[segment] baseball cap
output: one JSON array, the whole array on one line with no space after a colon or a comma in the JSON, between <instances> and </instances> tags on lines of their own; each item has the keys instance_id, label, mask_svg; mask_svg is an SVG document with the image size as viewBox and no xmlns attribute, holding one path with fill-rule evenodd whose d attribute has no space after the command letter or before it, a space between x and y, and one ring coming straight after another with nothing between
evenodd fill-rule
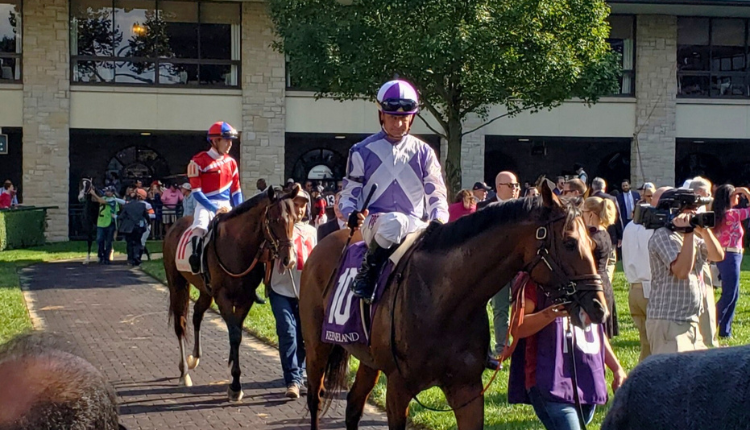
<instances>
[{"instance_id":1,"label":"baseball cap","mask_svg":"<svg viewBox=\"0 0 750 430\"><path fill-rule=\"evenodd\" d=\"M491 187L487 186L486 183L482 182L476 182L473 186L472 190L481 190L490 191L491 189Z\"/></svg>"},{"instance_id":2,"label":"baseball cap","mask_svg":"<svg viewBox=\"0 0 750 430\"><path fill-rule=\"evenodd\" d=\"M296 198L303 198L309 202L311 201L309 194L306 191L302 190L301 189L295 197Z\"/></svg>"},{"instance_id":3,"label":"baseball cap","mask_svg":"<svg viewBox=\"0 0 750 430\"><path fill-rule=\"evenodd\" d=\"M147 197L147 193L144 189L138 188L136 191L137 195L144 199Z\"/></svg>"},{"instance_id":4,"label":"baseball cap","mask_svg":"<svg viewBox=\"0 0 750 430\"><path fill-rule=\"evenodd\" d=\"M645 182L638 190L642 191L646 189L650 189L654 190L656 189L655 185L651 182Z\"/></svg>"},{"instance_id":5,"label":"baseball cap","mask_svg":"<svg viewBox=\"0 0 750 430\"><path fill-rule=\"evenodd\" d=\"M294 183L295 182L293 178L288 178L286 182L287 184L292 183Z\"/></svg>"},{"instance_id":6,"label":"baseball cap","mask_svg":"<svg viewBox=\"0 0 750 430\"><path fill-rule=\"evenodd\" d=\"M115 188L112 186L108 186L104 187L104 192L115 192Z\"/></svg>"},{"instance_id":7,"label":"baseball cap","mask_svg":"<svg viewBox=\"0 0 750 430\"><path fill-rule=\"evenodd\" d=\"M181 188L182 188L186 190L190 190L192 189L190 184L189 183L185 183L183 184L182 184Z\"/></svg>"}]
</instances>

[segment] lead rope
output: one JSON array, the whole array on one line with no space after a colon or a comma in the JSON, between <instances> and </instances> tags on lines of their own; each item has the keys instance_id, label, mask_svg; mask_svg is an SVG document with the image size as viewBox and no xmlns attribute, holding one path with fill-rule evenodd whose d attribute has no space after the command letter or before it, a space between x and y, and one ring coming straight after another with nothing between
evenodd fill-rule
<instances>
[{"instance_id":1,"label":"lead rope","mask_svg":"<svg viewBox=\"0 0 750 430\"><path fill-rule=\"evenodd\" d=\"M571 358L571 374L574 393L575 408L578 416L580 427L582 430L586 430L586 421L583 415L582 406L578 389L576 364L575 355L575 351L574 349L576 344L575 333L570 317L568 317L568 324L566 336L566 339L568 343L568 348Z\"/></svg>"}]
</instances>

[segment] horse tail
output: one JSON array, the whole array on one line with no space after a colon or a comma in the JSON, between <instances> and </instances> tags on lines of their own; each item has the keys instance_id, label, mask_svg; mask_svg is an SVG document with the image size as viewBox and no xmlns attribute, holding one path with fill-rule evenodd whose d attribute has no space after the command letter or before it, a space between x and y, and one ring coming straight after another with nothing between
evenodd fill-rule
<instances>
[{"instance_id":1,"label":"horse tail","mask_svg":"<svg viewBox=\"0 0 750 430\"><path fill-rule=\"evenodd\" d=\"M338 398L340 392L348 390L348 380L349 360L350 354L342 347L336 344L333 348L328 358L325 369L324 378L324 385L326 393L323 405L323 414L326 414L334 398Z\"/></svg>"}]
</instances>

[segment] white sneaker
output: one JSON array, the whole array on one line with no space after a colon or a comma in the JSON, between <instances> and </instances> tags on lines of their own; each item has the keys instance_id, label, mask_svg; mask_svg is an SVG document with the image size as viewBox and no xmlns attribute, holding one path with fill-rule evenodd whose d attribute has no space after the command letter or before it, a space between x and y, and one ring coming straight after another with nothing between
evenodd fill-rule
<instances>
[{"instance_id":1,"label":"white sneaker","mask_svg":"<svg viewBox=\"0 0 750 430\"><path fill-rule=\"evenodd\" d=\"M285 397L292 399L298 399L300 396L300 390L297 384L293 383L288 385L285 395Z\"/></svg>"}]
</instances>

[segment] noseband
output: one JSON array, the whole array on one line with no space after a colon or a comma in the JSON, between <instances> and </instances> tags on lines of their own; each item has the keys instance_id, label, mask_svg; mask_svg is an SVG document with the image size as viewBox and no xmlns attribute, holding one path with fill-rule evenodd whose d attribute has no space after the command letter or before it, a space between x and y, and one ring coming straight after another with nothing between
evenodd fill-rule
<instances>
[{"instance_id":1,"label":"noseband","mask_svg":"<svg viewBox=\"0 0 750 430\"><path fill-rule=\"evenodd\" d=\"M555 302L559 303L573 301L577 301L575 294L580 291L603 291L601 276L596 274L568 276L555 261L551 256L549 249L554 249L554 235L549 234L551 225L565 218L564 216L552 220L537 229L535 234L535 238L539 243L535 257L523 270L530 274L536 266L542 263L549 269L552 274L553 278L559 280L557 286L551 291L545 291L544 294Z\"/></svg>"},{"instance_id":2,"label":"noseband","mask_svg":"<svg viewBox=\"0 0 750 430\"><path fill-rule=\"evenodd\" d=\"M292 240L286 238L280 239L274 234L270 227L270 222L280 222L282 217L277 217L272 220L268 218L268 211L270 206L265 209L263 220L263 228L265 240L261 247L261 253L264 248L270 250L270 261L279 258L280 250L283 246L291 247L293 243Z\"/></svg>"}]
</instances>

